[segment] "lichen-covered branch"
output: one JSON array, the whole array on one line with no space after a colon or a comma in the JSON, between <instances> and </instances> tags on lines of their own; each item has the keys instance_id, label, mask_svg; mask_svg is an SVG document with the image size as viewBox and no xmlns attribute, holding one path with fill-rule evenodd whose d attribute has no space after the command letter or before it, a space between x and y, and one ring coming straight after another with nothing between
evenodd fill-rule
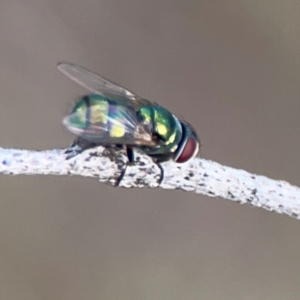
<instances>
[{"instance_id":1,"label":"lichen-covered branch","mask_svg":"<svg viewBox=\"0 0 300 300\"><path fill-rule=\"evenodd\" d=\"M199 158L196 158L185 164L177 164L173 162L166 162L159 165L153 162L151 158L136 151L134 164L129 164L125 150L108 149L100 146L82 151L79 147L75 146L64 150L34 151L7 149L0 148L0 173L13 175L26 174L78 175L98 178L100 182L104 182L115 186L128 187L160 187L166 189L179 189L193 192L213 197L219 197L241 203L248 203L254 206L281 213L300 219L300 188L293 186L286 182L273 180L266 177L249 173L245 171L223 166L215 162Z\"/></svg>"}]
</instances>

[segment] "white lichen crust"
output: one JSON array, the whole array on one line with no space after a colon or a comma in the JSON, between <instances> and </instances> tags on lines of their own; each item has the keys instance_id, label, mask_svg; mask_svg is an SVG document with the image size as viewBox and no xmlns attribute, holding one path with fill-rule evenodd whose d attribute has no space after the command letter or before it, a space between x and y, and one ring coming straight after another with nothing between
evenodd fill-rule
<instances>
[{"instance_id":1,"label":"white lichen crust","mask_svg":"<svg viewBox=\"0 0 300 300\"><path fill-rule=\"evenodd\" d=\"M160 187L166 189L179 189L213 197L218 197L242 203L248 203L254 206L284 214L300 219L300 189L286 182L273 180L266 177L252 174L245 171L224 166L208 160L197 158L184 164L177 164L173 162L166 162L159 165L153 162L151 158L139 152L135 152L135 164L128 163L126 151L96 147L85 150L75 146L64 150L34 151L7 149L0 148L0 173L14 175L24 174L33 175L41 174L46 175L77 175L98 178L99 182L104 182L114 186L127 187Z\"/></svg>"},{"instance_id":2,"label":"white lichen crust","mask_svg":"<svg viewBox=\"0 0 300 300\"><path fill-rule=\"evenodd\" d=\"M212 197L218 197L242 203L248 203L254 206L281 213L300 219L300 189L284 181L279 181L270 179L264 176L253 174L240 169L236 169L222 165L212 161L196 158L193 161L182 166L174 163L165 163L163 167L165 175L160 187L167 189L180 189L194 192Z\"/></svg>"}]
</instances>

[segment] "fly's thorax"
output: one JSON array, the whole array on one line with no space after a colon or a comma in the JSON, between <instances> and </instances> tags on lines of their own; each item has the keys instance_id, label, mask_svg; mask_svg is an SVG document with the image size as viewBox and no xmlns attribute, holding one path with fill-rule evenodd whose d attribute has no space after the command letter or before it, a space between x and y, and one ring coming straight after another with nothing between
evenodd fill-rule
<instances>
[{"instance_id":1,"label":"fly's thorax","mask_svg":"<svg viewBox=\"0 0 300 300\"><path fill-rule=\"evenodd\" d=\"M147 149L146 152L150 155L164 155L169 156L176 151L178 145L182 137L182 127L179 121L171 112L164 108L160 106L156 105L146 105L141 107L138 113L139 118L144 122L149 122L152 126L152 135L155 142L157 146Z\"/></svg>"}]
</instances>

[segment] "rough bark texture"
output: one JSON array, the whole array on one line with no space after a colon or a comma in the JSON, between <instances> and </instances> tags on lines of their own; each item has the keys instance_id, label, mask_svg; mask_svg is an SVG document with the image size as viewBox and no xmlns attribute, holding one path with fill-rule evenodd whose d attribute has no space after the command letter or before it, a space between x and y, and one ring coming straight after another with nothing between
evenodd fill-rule
<instances>
[{"instance_id":1,"label":"rough bark texture","mask_svg":"<svg viewBox=\"0 0 300 300\"><path fill-rule=\"evenodd\" d=\"M126 155L125 151L98 147L93 148L82 151L77 147L73 147L63 150L35 151L4 149L0 149L0 172L4 174L16 175L21 174L31 175L36 174L51 175L77 175L98 178L100 182L127 188L142 187L172 189L179 189L194 192L212 197L219 197L241 203L246 203L293 217L300 218L300 189L286 182L273 180L266 177L249 173L245 171L224 166L212 161L196 158L186 164L179 164L172 162L163 163L159 165L153 162L151 158L136 151L134 164L129 164Z\"/></svg>"}]
</instances>

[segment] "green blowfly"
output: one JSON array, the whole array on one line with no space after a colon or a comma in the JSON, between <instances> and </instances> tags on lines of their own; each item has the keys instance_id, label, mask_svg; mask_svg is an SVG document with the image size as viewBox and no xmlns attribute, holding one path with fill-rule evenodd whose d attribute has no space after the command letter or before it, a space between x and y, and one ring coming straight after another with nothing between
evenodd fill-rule
<instances>
[{"instance_id":1,"label":"green blowfly","mask_svg":"<svg viewBox=\"0 0 300 300\"><path fill-rule=\"evenodd\" d=\"M179 119L168 110L157 104L144 99L124 88L104 78L78 66L64 63L59 63L58 68L60 71L80 85L88 89L92 93L82 97L80 101L76 104L70 114L63 119L63 123L70 132L91 143L105 146L112 145L125 145L127 149L138 148L142 150L148 155L158 162L173 160L178 163L183 163L195 157L199 150L199 140L193 127L185 121Z\"/></svg>"}]
</instances>

